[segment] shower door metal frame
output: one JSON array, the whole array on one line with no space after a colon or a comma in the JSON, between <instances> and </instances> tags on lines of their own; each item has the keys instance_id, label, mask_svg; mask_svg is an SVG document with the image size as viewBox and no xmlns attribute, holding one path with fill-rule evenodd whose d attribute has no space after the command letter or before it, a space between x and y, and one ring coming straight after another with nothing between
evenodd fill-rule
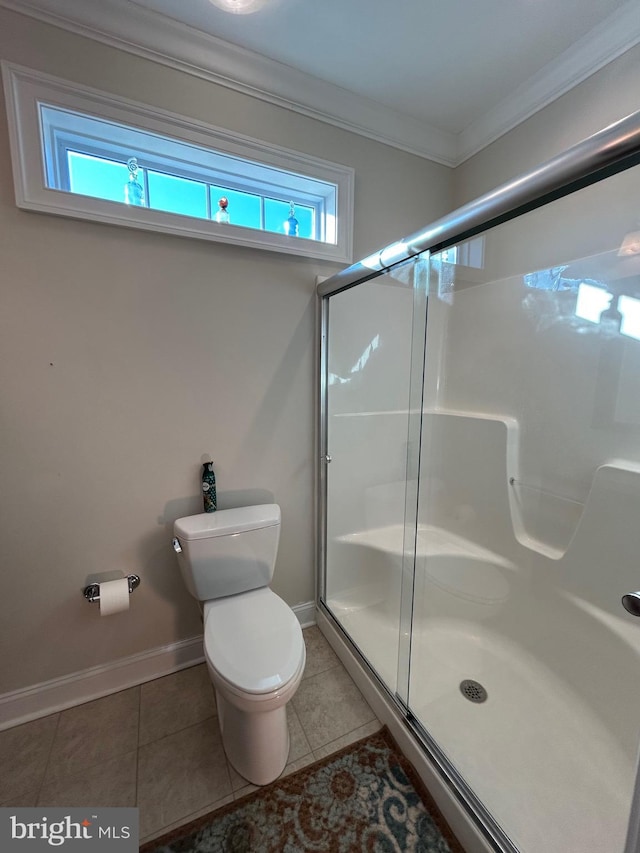
<instances>
[{"instance_id":1,"label":"shower door metal frame","mask_svg":"<svg viewBox=\"0 0 640 853\"><path fill-rule=\"evenodd\" d=\"M412 714L404 701L389 690L326 605L327 466L330 462L328 443L328 380L329 302L331 296L374 279L410 258L426 252L435 253L539 207L640 164L640 110L595 134L536 168L515 178L406 238L394 242L317 285L318 418L316 448L316 555L317 605L345 639L359 661L395 705L399 713L466 812L471 816L482 833L499 853L518 853L504 832L426 730ZM640 773L637 769L624 853L640 853Z\"/></svg>"},{"instance_id":2,"label":"shower door metal frame","mask_svg":"<svg viewBox=\"0 0 640 853\"><path fill-rule=\"evenodd\" d=\"M409 236L396 241L320 283L317 287L317 294L322 299L368 280L415 255L428 251L433 254L490 228L633 166L640 162L640 111L637 111L575 145L538 167L517 177Z\"/></svg>"}]
</instances>

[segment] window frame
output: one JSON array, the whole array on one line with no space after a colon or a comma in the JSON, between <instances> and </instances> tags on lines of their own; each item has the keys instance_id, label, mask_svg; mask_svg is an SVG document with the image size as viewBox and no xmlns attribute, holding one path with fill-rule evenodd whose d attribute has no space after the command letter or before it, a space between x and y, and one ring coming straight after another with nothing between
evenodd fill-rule
<instances>
[{"instance_id":1,"label":"window frame","mask_svg":"<svg viewBox=\"0 0 640 853\"><path fill-rule=\"evenodd\" d=\"M287 205L293 200L297 208L310 207L314 214L314 233L312 239L326 242L325 216L335 214L334 199L326 194L333 185L295 176L262 164L253 163L234 157L200 150L177 140L154 137L138 128L115 125L111 139L105 139L106 130L104 119L63 110L48 103L38 102L46 186L78 194L71 189L68 158L69 151L83 154L125 165L130 156L137 155L145 181L145 197L149 199L148 173L162 174L202 184L209 188L224 183L227 190L254 195L261 200L261 222L265 220L265 202L272 199ZM207 192L207 216L195 218L213 218L215 210ZM273 180L284 174L289 185L285 187ZM225 171L222 167L224 162L234 171ZM152 209L163 210L153 204L146 204ZM195 158L190 161L186 159L190 154ZM218 163L217 168L210 160Z\"/></svg>"},{"instance_id":2,"label":"window frame","mask_svg":"<svg viewBox=\"0 0 640 853\"><path fill-rule=\"evenodd\" d=\"M245 136L196 120L3 61L1 65L6 98L16 202L23 209L232 244L349 264L352 260L354 169ZM283 174L283 183L274 184L268 196L287 203L292 199L316 210L316 239L298 237L169 212L100 199L48 187L46 148L54 152L66 141L73 141L73 134L62 131L49 137L41 121L41 105L117 124L144 134L163 137L169 152L153 152L148 162L139 162L142 168L264 196L268 175ZM117 139L105 144L96 138L90 147L73 150L113 160L113 152L124 147ZM181 157L171 160L170 149L184 153L185 144L198 162L185 161L178 172L174 167ZM336 187L333 199L321 200L322 183ZM220 164L232 165L237 160L245 175L226 173ZM54 179L60 183L60 160L58 155ZM335 227L335 242L324 242L332 236L331 227ZM127 156L137 156L129 147Z\"/></svg>"}]
</instances>

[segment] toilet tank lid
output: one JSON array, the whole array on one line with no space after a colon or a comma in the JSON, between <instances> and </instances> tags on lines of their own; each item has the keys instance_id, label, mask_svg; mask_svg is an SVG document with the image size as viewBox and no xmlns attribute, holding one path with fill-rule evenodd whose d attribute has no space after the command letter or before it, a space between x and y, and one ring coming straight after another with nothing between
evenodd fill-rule
<instances>
[{"instance_id":1,"label":"toilet tank lid","mask_svg":"<svg viewBox=\"0 0 640 853\"><path fill-rule=\"evenodd\" d=\"M180 538L190 540L229 535L240 532L259 529L280 524L281 515L279 506L275 504L241 507L208 513L203 513L178 519L174 524L174 534Z\"/></svg>"}]
</instances>

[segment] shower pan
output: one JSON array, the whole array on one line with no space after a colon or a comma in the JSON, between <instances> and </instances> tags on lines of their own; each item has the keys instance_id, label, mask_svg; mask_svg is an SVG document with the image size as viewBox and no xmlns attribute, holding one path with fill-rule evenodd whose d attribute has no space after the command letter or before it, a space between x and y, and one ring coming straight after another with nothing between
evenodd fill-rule
<instances>
[{"instance_id":1,"label":"shower pan","mask_svg":"<svg viewBox=\"0 0 640 853\"><path fill-rule=\"evenodd\" d=\"M480 849L527 853L631 853L636 850L638 825L635 789L640 723L640 549L640 112L605 130L530 173L320 284L319 601L322 629L379 692L476 831Z\"/></svg>"}]
</instances>

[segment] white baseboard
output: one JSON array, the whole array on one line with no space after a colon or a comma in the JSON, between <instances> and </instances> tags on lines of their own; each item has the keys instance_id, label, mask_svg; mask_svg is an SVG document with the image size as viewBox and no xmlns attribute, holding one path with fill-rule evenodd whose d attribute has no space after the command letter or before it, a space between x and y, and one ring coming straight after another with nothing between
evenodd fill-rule
<instances>
[{"instance_id":1,"label":"white baseboard","mask_svg":"<svg viewBox=\"0 0 640 853\"><path fill-rule=\"evenodd\" d=\"M316 605L314 601L309 601L293 606L292 609L296 615L300 623L302 628L310 627L316 623Z\"/></svg>"},{"instance_id":2,"label":"white baseboard","mask_svg":"<svg viewBox=\"0 0 640 853\"><path fill-rule=\"evenodd\" d=\"M59 678L44 682L0 696L0 730L8 728L119 691L204 661L201 635L192 638L143 652L112 662L97 666Z\"/></svg>"},{"instance_id":3,"label":"white baseboard","mask_svg":"<svg viewBox=\"0 0 640 853\"><path fill-rule=\"evenodd\" d=\"M0 696L0 731L102 697L203 662L203 636L199 635L188 639L153 649L118 660L11 692ZM306 602L292 607L303 628L316 623L315 602Z\"/></svg>"}]
</instances>

